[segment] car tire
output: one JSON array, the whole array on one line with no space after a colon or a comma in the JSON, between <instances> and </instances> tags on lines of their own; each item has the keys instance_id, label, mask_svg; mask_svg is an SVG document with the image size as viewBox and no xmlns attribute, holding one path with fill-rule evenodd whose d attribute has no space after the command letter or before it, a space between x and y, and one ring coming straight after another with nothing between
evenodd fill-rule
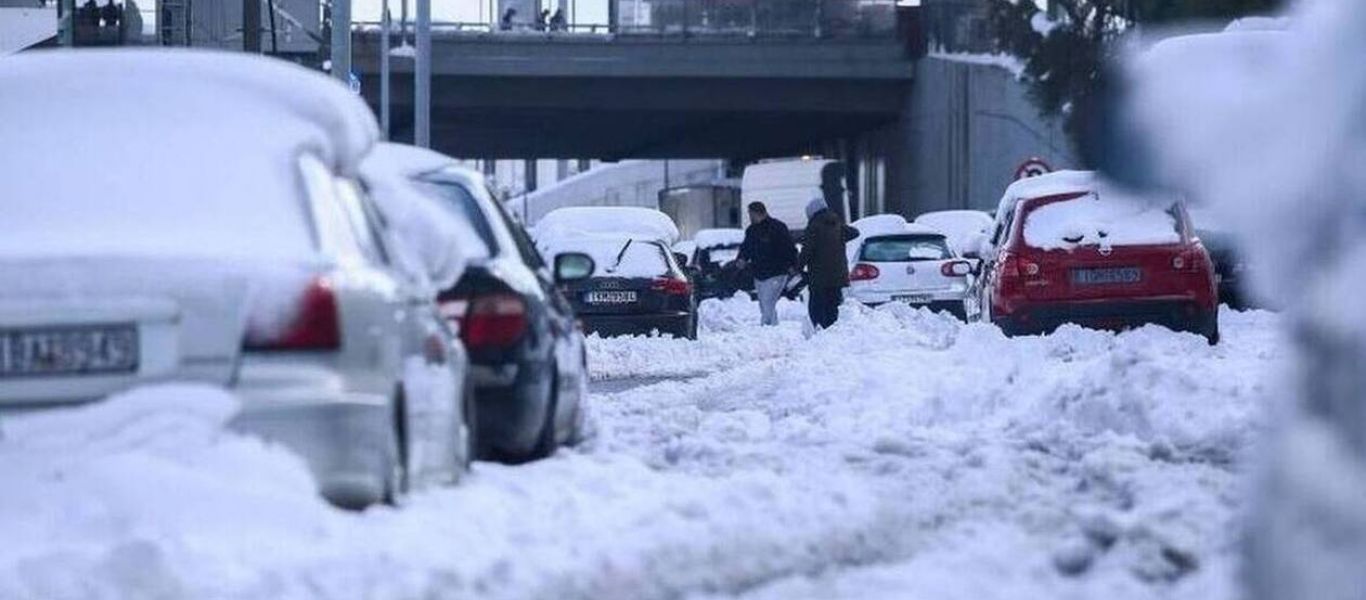
<instances>
[{"instance_id":1,"label":"car tire","mask_svg":"<svg viewBox=\"0 0 1366 600\"><path fill-rule=\"evenodd\" d=\"M1210 346L1217 346L1221 340L1221 335L1219 325L1217 311L1202 320L1202 325L1197 333L1205 338Z\"/></svg>"},{"instance_id":2,"label":"car tire","mask_svg":"<svg viewBox=\"0 0 1366 600\"><path fill-rule=\"evenodd\" d=\"M389 466L384 476L385 481L384 502L392 506L398 506L408 494L410 484L408 468L408 438L406 414L406 396L401 386L396 392L393 403L393 421L394 433L388 459Z\"/></svg>"},{"instance_id":3,"label":"car tire","mask_svg":"<svg viewBox=\"0 0 1366 600\"><path fill-rule=\"evenodd\" d=\"M535 445L527 458L530 462L552 456L558 447L558 442L555 429L556 413L558 409L559 391L559 376L557 367L553 373L545 419ZM551 364L558 364L552 359Z\"/></svg>"},{"instance_id":4,"label":"car tire","mask_svg":"<svg viewBox=\"0 0 1366 600\"><path fill-rule=\"evenodd\" d=\"M480 449L478 431L478 406L473 387L467 382L463 396L464 438L465 444L464 455L459 464L461 470L457 475L457 481L470 473L472 463L477 459Z\"/></svg>"}]
</instances>

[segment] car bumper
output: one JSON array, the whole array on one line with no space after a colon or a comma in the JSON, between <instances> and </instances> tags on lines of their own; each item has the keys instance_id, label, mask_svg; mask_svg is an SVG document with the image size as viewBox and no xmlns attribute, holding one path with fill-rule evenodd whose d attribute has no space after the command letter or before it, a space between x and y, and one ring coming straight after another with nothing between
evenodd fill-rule
<instances>
[{"instance_id":1,"label":"car bumper","mask_svg":"<svg viewBox=\"0 0 1366 600\"><path fill-rule=\"evenodd\" d=\"M692 313L675 313L632 315L580 315L586 333L596 333L604 337L628 335L646 335L656 331L681 337L685 337L690 331L693 317Z\"/></svg>"},{"instance_id":2,"label":"car bumper","mask_svg":"<svg viewBox=\"0 0 1366 600\"><path fill-rule=\"evenodd\" d=\"M395 466L397 445L392 400L385 395L347 392L341 376L327 369L292 365L278 368L264 366L244 367L233 390L243 401L242 412L229 424L233 429L281 444L303 458L315 478L321 495L338 506L361 507L384 500Z\"/></svg>"},{"instance_id":3,"label":"car bumper","mask_svg":"<svg viewBox=\"0 0 1366 600\"><path fill-rule=\"evenodd\" d=\"M878 306L894 302L903 303L913 307L924 307L936 312L948 312L961 319L966 317L966 312L964 302L968 293L964 290L959 290L922 293L909 290L891 292L850 289L846 293L847 297L869 306ZM901 300L893 300L894 297L904 295L923 296L926 301L914 302L908 302Z\"/></svg>"},{"instance_id":4,"label":"car bumper","mask_svg":"<svg viewBox=\"0 0 1366 600\"><path fill-rule=\"evenodd\" d=\"M512 363L492 365L471 365L471 372L475 389L479 451L482 456L499 455L518 457L527 455L533 450L545 421L554 366L551 362L537 363Z\"/></svg>"},{"instance_id":5,"label":"car bumper","mask_svg":"<svg viewBox=\"0 0 1366 600\"><path fill-rule=\"evenodd\" d=\"M1171 299L1164 298L1144 300L1066 302L1022 305L1009 315L996 315L992 321L1010 336L1048 333L1067 323L1098 329L1121 330L1149 324L1160 325L1176 331L1188 331L1199 332L1212 314L1197 302L1189 298Z\"/></svg>"}]
</instances>

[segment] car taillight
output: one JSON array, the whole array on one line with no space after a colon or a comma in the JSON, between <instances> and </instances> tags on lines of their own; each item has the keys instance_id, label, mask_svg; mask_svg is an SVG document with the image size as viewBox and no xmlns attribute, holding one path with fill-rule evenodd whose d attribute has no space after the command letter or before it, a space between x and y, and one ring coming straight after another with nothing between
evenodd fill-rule
<instances>
[{"instance_id":1,"label":"car taillight","mask_svg":"<svg viewBox=\"0 0 1366 600\"><path fill-rule=\"evenodd\" d=\"M296 313L288 324L277 331L249 331L244 342L244 349L251 351L332 350L338 349L341 344L339 313L334 290L326 279L318 278L309 283L300 298Z\"/></svg>"},{"instance_id":2,"label":"car taillight","mask_svg":"<svg viewBox=\"0 0 1366 600\"><path fill-rule=\"evenodd\" d=\"M1031 277L1039 275L1041 269L1038 264L1017 255L1007 254L1002 258L1002 277L1009 278L1017 278L1023 276Z\"/></svg>"},{"instance_id":3,"label":"car taillight","mask_svg":"<svg viewBox=\"0 0 1366 600\"><path fill-rule=\"evenodd\" d=\"M497 348L511 346L520 340L527 330L528 325L526 304L519 296L507 293L495 293L472 298L468 302L468 308L461 323L460 335L462 340L469 349Z\"/></svg>"},{"instance_id":4,"label":"car taillight","mask_svg":"<svg viewBox=\"0 0 1366 600\"><path fill-rule=\"evenodd\" d=\"M876 279L880 276L880 270L874 265L863 263L859 263L855 265L850 274L850 281L864 281Z\"/></svg>"},{"instance_id":5,"label":"car taillight","mask_svg":"<svg viewBox=\"0 0 1366 600\"><path fill-rule=\"evenodd\" d=\"M652 281L652 290L662 292L668 295L690 295L692 292L692 286L691 282L685 279L667 278L659 278Z\"/></svg>"}]
</instances>

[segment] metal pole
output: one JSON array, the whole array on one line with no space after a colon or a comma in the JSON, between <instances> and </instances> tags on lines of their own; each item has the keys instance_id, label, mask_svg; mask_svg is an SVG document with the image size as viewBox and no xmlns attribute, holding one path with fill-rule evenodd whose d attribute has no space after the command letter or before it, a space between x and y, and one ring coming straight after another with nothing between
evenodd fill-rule
<instances>
[{"instance_id":1,"label":"metal pole","mask_svg":"<svg viewBox=\"0 0 1366 600\"><path fill-rule=\"evenodd\" d=\"M250 53L259 53L261 49L261 14L260 0L243 0L243 24L242 29L243 51Z\"/></svg>"},{"instance_id":2,"label":"metal pole","mask_svg":"<svg viewBox=\"0 0 1366 600\"><path fill-rule=\"evenodd\" d=\"M75 34L75 0L59 0L58 6L59 20L59 45L66 48L74 47Z\"/></svg>"},{"instance_id":3,"label":"metal pole","mask_svg":"<svg viewBox=\"0 0 1366 600\"><path fill-rule=\"evenodd\" d=\"M414 94L415 123L414 144L420 147L430 147L430 118L431 114L430 99L431 67L431 0L417 0L416 56Z\"/></svg>"},{"instance_id":4,"label":"metal pole","mask_svg":"<svg viewBox=\"0 0 1366 600\"><path fill-rule=\"evenodd\" d=\"M380 60L380 107L382 131L385 139L389 139L391 124L390 55L391 47L390 40L391 18L389 0L382 0Z\"/></svg>"},{"instance_id":5,"label":"metal pole","mask_svg":"<svg viewBox=\"0 0 1366 600\"><path fill-rule=\"evenodd\" d=\"M332 0L331 25L331 55L332 75L344 84L350 85L351 62L351 0Z\"/></svg>"}]
</instances>

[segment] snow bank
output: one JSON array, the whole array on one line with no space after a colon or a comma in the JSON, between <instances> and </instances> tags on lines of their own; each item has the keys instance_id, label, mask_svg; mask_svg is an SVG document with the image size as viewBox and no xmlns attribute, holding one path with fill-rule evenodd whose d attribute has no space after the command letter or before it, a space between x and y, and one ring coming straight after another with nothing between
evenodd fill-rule
<instances>
[{"instance_id":1,"label":"snow bank","mask_svg":"<svg viewBox=\"0 0 1366 600\"><path fill-rule=\"evenodd\" d=\"M537 222L532 232L537 242L552 242L559 239L590 235L630 237L662 241L667 246L677 242L680 235L677 227L669 217L658 210L636 207L568 207L554 210Z\"/></svg>"}]
</instances>

